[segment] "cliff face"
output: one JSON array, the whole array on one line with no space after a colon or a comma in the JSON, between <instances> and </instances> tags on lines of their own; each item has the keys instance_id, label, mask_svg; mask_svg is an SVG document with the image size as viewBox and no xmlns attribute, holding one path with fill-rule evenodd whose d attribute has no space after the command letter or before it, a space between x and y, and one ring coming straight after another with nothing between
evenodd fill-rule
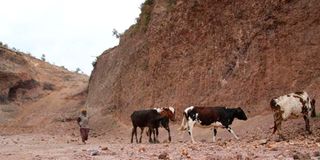
<instances>
[{"instance_id":1,"label":"cliff face","mask_svg":"<svg viewBox=\"0 0 320 160\"><path fill-rule=\"evenodd\" d=\"M304 90L317 99L320 95L320 4L315 0L304 1L300 0L264 0L260 1L250 0L231 1L199 0L184 1L180 0L147 0L143 6L138 23L127 30L120 38L120 44L116 47L105 51L98 59L91 77L87 102L93 111L103 116L112 113L124 120L128 120L132 111L139 108L159 107L171 105L177 108L179 114L186 107L192 105L211 105L242 106L251 116L269 110L269 102L272 97L296 91Z\"/></svg>"}]
</instances>

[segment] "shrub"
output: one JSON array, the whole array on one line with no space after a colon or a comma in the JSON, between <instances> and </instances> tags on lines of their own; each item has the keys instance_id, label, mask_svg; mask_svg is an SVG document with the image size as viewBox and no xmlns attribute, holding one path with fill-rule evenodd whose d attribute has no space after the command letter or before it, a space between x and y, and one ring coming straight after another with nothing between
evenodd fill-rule
<instances>
[{"instance_id":1,"label":"shrub","mask_svg":"<svg viewBox=\"0 0 320 160\"><path fill-rule=\"evenodd\" d=\"M51 90L51 91L55 89L55 85L48 82L44 82L43 86L43 90Z\"/></svg>"},{"instance_id":2,"label":"shrub","mask_svg":"<svg viewBox=\"0 0 320 160\"><path fill-rule=\"evenodd\" d=\"M45 54L42 54L41 59L42 61L46 61L45 56Z\"/></svg>"}]
</instances>

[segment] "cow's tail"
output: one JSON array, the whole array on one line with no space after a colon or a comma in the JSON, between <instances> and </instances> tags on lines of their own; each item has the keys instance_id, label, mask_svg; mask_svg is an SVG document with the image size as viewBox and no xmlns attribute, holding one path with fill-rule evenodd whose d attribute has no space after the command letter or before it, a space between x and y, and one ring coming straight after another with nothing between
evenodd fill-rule
<instances>
[{"instance_id":1,"label":"cow's tail","mask_svg":"<svg viewBox=\"0 0 320 160\"><path fill-rule=\"evenodd\" d=\"M316 117L315 103L315 99L312 99L311 102L311 106L312 110L311 117Z\"/></svg>"},{"instance_id":2,"label":"cow's tail","mask_svg":"<svg viewBox=\"0 0 320 160\"><path fill-rule=\"evenodd\" d=\"M177 130L183 131L187 129L187 118L185 117L187 117L185 112L183 112L183 117L181 125L179 129Z\"/></svg>"}]
</instances>

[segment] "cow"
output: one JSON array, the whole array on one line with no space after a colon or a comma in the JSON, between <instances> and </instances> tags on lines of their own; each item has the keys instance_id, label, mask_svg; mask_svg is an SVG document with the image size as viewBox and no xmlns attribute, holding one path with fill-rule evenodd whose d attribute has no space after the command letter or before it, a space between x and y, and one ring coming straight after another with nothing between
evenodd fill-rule
<instances>
[{"instance_id":1,"label":"cow","mask_svg":"<svg viewBox=\"0 0 320 160\"><path fill-rule=\"evenodd\" d=\"M270 106L273 112L274 121L273 134L275 134L278 130L278 134L280 138L284 139L284 138L281 132L281 122L291 118L298 117L302 117L304 118L306 131L310 134L312 133L310 129L310 125L309 123L310 117L314 116L316 115L315 110L315 99L311 99L308 94L307 92L303 91L301 92L296 92L281 96L271 99L270 104Z\"/></svg>"},{"instance_id":2,"label":"cow","mask_svg":"<svg viewBox=\"0 0 320 160\"><path fill-rule=\"evenodd\" d=\"M144 110L134 111L131 115L131 119L133 127L132 132L131 139L131 143L133 143L133 137L135 134L136 140L137 144L138 143L137 134L137 128L138 126L141 130L140 139L139 138L139 143L141 143L142 139L142 134L145 127L149 128L147 135L149 136L149 142L151 143L155 143L159 142L158 139L158 129L160 125L164 127L168 132L169 136L169 141L171 141L171 138L169 124L169 119L173 121L175 120L175 112L173 107L166 107L164 108L157 108ZM151 137L153 133L153 141Z\"/></svg>"},{"instance_id":3,"label":"cow","mask_svg":"<svg viewBox=\"0 0 320 160\"><path fill-rule=\"evenodd\" d=\"M175 110L174 108L170 106L171 107L155 108L154 108L159 114L165 117L166 117L172 121L175 121ZM170 143L171 141L171 137L169 125L169 121L168 120L164 120L162 121L161 122L161 126L165 128L167 130L168 134L168 139ZM158 139L158 135L159 134L158 129L160 127L155 128L156 137L157 137L156 139ZM147 136L150 132L151 134L150 130L147 132Z\"/></svg>"},{"instance_id":4,"label":"cow","mask_svg":"<svg viewBox=\"0 0 320 160\"><path fill-rule=\"evenodd\" d=\"M237 135L235 133L231 128L230 126L235 118L242 120L247 120L247 117L245 113L240 107L236 108L229 108L222 106L212 107L194 106L190 106L184 110L183 115L184 115L180 129L181 131L188 129L188 132L191 137L192 143L196 143L193 137L193 128L195 125L199 125L201 127L209 128L213 129L213 142L215 142L215 138L217 134L217 128L224 128L228 130L236 139L239 139Z\"/></svg>"}]
</instances>

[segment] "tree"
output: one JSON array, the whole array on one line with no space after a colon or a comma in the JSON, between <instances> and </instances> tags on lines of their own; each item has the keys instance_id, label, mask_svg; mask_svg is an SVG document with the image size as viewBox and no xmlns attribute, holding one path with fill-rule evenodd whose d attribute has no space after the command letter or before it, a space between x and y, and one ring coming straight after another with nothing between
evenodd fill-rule
<instances>
[{"instance_id":1,"label":"tree","mask_svg":"<svg viewBox=\"0 0 320 160\"><path fill-rule=\"evenodd\" d=\"M115 36L116 38L120 38L120 33L115 29L114 28L112 32L113 36Z\"/></svg>"},{"instance_id":2,"label":"tree","mask_svg":"<svg viewBox=\"0 0 320 160\"><path fill-rule=\"evenodd\" d=\"M81 73L82 72L80 68L76 68L76 72L75 70L76 73Z\"/></svg>"},{"instance_id":3,"label":"tree","mask_svg":"<svg viewBox=\"0 0 320 160\"><path fill-rule=\"evenodd\" d=\"M42 61L46 61L45 56L45 54L42 54L41 59Z\"/></svg>"}]
</instances>

